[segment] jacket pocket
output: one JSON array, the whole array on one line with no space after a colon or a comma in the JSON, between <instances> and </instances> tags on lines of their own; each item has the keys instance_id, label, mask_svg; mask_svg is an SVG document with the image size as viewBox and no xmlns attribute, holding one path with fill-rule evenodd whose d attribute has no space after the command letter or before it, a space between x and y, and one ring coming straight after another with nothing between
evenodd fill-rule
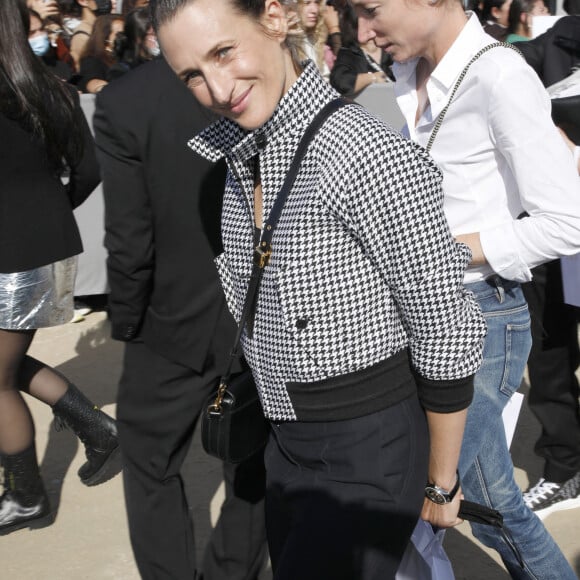
<instances>
[{"instance_id":1,"label":"jacket pocket","mask_svg":"<svg viewBox=\"0 0 580 580\"><path fill-rule=\"evenodd\" d=\"M363 273L362 280L357 278L362 272L333 271L332 275L313 269L295 267L276 272L275 277L284 323L298 344L327 376L335 376L364 368L372 360L376 359L376 351L381 349L380 344L383 333L380 328L380 322L385 320L384 313L380 312L385 306L384 302L373 310L372 304L376 304L381 291L376 287L370 292L361 292L361 286L371 278Z\"/></svg>"}]
</instances>

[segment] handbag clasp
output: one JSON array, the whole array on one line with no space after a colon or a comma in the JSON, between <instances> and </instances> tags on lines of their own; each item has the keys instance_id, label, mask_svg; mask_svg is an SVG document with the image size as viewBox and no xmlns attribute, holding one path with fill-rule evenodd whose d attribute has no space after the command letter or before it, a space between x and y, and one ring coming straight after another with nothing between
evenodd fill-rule
<instances>
[{"instance_id":1,"label":"handbag clasp","mask_svg":"<svg viewBox=\"0 0 580 580\"><path fill-rule=\"evenodd\" d=\"M266 242L263 242L264 246L263 248L261 243L255 248L254 253L253 260L254 264L261 269L263 269L268 265L270 257L272 253L272 249L270 245L266 245Z\"/></svg>"}]
</instances>

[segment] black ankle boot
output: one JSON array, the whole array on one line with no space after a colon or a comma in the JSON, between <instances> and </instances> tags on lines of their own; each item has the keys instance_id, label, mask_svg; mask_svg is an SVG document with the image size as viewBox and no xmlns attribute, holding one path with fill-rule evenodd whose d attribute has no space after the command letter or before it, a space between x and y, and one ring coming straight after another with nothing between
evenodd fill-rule
<instances>
[{"instance_id":1,"label":"black ankle boot","mask_svg":"<svg viewBox=\"0 0 580 580\"><path fill-rule=\"evenodd\" d=\"M4 474L4 492L0 498L0 535L4 535L16 530L26 527L40 527L49 523L50 515L50 509L48 499L39 471L34 444L21 453L10 455L4 455L0 456Z\"/></svg>"},{"instance_id":2,"label":"black ankle boot","mask_svg":"<svg viewBox=\"0 0 580 580\"><path fill-rule=\"evenodd\" d=\"M66 392L53 407L53 414L76 434L85 446L87 462L81 466L78 472L81 482L88 486L93 486L105 482L120 471L119 450L116 425L114 420L91 403L72 383Z\"/></svg>"}]
</instances>

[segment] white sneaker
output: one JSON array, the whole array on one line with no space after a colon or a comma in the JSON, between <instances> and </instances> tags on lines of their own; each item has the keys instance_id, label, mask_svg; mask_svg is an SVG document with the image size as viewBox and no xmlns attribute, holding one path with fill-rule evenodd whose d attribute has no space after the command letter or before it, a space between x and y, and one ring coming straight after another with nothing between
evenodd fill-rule
<instances>
[{"instance_id":1,"label":"white sneaker","mask_svg":"<svg viewBox=\"0 0 580 580\"><path fill-rule=\"evenodd\" d=\"M571 478L562 484L547 481L542 477L537 484L524 492L523 497L525 503L540 519L544 519L548 514L558 511L580 507L580 471Z\"/></svg>"}]
</instances>

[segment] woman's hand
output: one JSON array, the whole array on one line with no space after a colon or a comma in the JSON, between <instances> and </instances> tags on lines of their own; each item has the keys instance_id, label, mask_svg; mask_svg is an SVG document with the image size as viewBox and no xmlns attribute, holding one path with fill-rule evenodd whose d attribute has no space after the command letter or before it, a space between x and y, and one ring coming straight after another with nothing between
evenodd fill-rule
<instances>
[{"instance_id":1,"label":"woman's hand","mask_svg":"<svg viewBox=\"0 0 580 580\"><path fill-rule=\"evenodd\" d=\"M45 20L47 18L51 16L59 16L60 12L59 7L56 0L49 0L46 2L42 0L27 0L27 6L39 14L41 20Z\"/></svg>"},{"instance_id":2,"label":"woman's hand","mask_svg":"<svg viewBox=\"0 0 580 580\"><path fill-rule=\"evenodd\" d=\"M421 514L421 518L426 521L439 528L449 528L460 524L464 521L457 517L461 500L464 497L460 487L455 496L451 502L447 504L437 504L425 497L423 508Z\"/></svg>"},{"instance_id":3,"label":"woman's hand","mask_svg":"<svg viewBox=\"0 0 580 580\"><path fill-rule=\"evenodd\" d=\"M338 32L340 33L339 19L339 15L336 9L331 5L324 5L322 12L323 19L328 31L328 34L332 34Z\"/></svg>"},{"instance_id":4,"label":"woman's hand","mask_svg":"<svg viewBox=\"0 0 580 580\"><path fill-rule=\"evenodd\" d=\"M487 263L481 244L480 239L479 232L475 233L463 234L455 236L455 240L464 244L468 246L472 253L472 259L470 263L474 265L482 265Z\"/></svg>"}]
</instances>

